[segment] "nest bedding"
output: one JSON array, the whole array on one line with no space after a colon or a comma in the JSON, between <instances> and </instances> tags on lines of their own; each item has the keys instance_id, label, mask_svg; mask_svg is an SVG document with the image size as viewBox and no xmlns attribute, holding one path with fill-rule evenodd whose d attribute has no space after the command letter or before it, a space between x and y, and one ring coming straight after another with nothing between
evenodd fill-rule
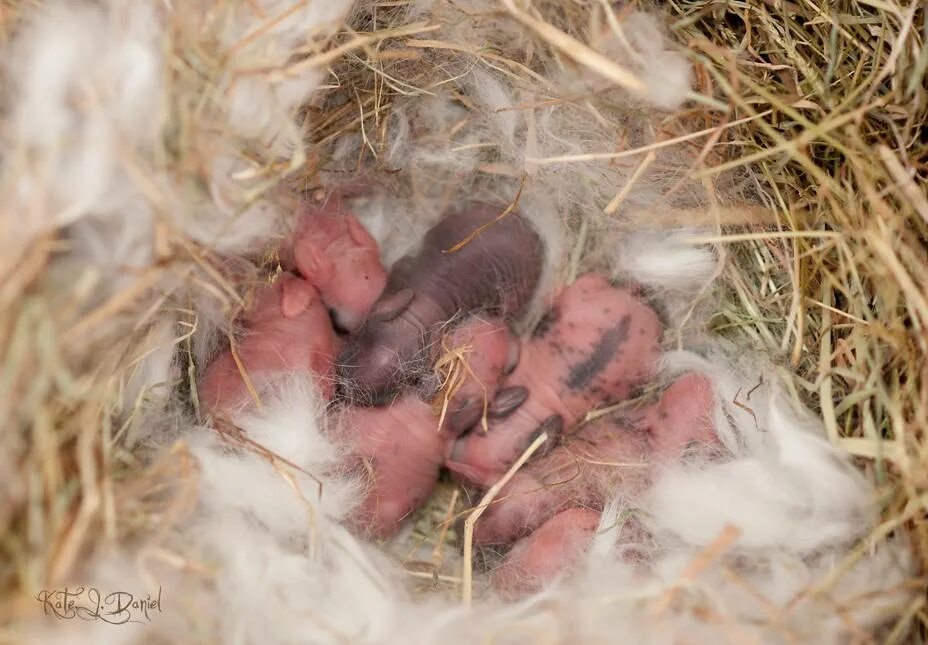
<instances>
[{"instance_id":1,"label":"nest bedding","mask_svg":"<svg viewBox=\"0 0 928 645\"><path fill-rule=\"evenodd\" d=\"M866 388L836 398L832 378L802 380L812 356L834 357L842 388L854 383L855 356L882 361L880 344L863 351L855 325L898 330L898 311L915 312L900 329L919 328L918 220L880 219L904 241L895 255L851 228L837 250L841 273L828 268L835 227L799 219L810 205L790 178L802 173L831 190L822 201L835 213L847 213L850 188L829 179L829 160L802 150L821 141L847 154L832 129L868 113L860 106L810 123L802 97L787 104L741 72L720 75L725 53L697 41L689 55L671 40L661 18L606 4L414 3L306 6L288 2L139 4L104 2L4 8L4 43L11 55L3 79L12 89L4 101L4 358L8 370L2 404L15 427L4 435L7 614L22 637L123 640L182 639L309 641L614 640L617 628L630 640L846 642L872 633L898 642L920 615L919 532L917 468L897 466L901 430L920 426L904 395L912 386L903 365L870 372ZM207 424L195 379L238 328L254 292L269 281L304 195L317 185L368 186L356 207L359 219L376 239L387 267L410 250L435 220L461 197L519 204L546 239L548 267L540 293L594 269L643 286L665 323L662 376L699 372L712 381L714 427L731 458L665 468L645 494L607 498L591 544L570 575L514 603L496 597L481 574L467 590L461 532L446 519L470 515L477 504L446 482L434 502L442 518L423 533L421 517L388 545L359 540L341 525L363 493L356 476L339 470L347 448L333 437L318 387L304 374L281 374L258 409L242 414L229 434ZM909 122L917 122L919 87L902 63L918 69L916 24L925 14L914 5L862 23L835 18L829 42L861 44L880 26L898 38L862 93L879 109L898 93L914 105ZM150 621L118 632L103 621L59 621L34 599L43 590L76 583L143 594L161 588L163 607ZM821 77L793 43L800 27L777 11L749 7L720 16L718 39L770 33L803 76L797 85L785 72L775 82L796 90ZM919 213L919 183L877 148L898 193L881 194L853 163L857 190L878 210L901 198L900 213ZM854 288L872 289L868 267L884 265L903 296L878 293L880 308L852 310ZM725 163L729 131L756 124L757 158ZM676 34L690 34L714 15L708 4L685 10L671 3ZM752 109L760 97L803 129L790 147L770 114ZM646 565L620 557L636 523L647 528ZM823 333L802 330L813 286ZM780 274L793 275L792 295L777 320ZM877 333L882 342L910 347L895 361L905 364L922 346ZM795 408L800 401L821 410L823 423ZM821 17L804 17L803 29L816 29ZM867 459L852 469L846 450ZM857 277L847 290L834 280Z\"/></svg>"}]
</instances>

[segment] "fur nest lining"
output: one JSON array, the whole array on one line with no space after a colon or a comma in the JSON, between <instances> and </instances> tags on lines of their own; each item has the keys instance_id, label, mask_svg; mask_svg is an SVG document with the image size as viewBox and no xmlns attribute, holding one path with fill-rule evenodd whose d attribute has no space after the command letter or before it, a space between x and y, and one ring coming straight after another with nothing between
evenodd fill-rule
<instances>
[{"instance_id":1,"label":"fur nest lining","mask_svg":"<svg viewBox=\"0 0 928 645\"><path fill-rule=\"evenodd\" d=\"M812 1L788 10L773 2L736 10L709 2L677 3L402 1L198 0L124 1L10 2L0 12L3 69L0 234L0 415L9 427L0 437L0 531L4 532L3 592L14 635L23 640L93 642L212 640L239 642L719 642L898 642L924 626L924 456L925 256L924 141L910 135L925 118L923 8L892 3L884 16L862 5L858 22ZM669 467L648 492L629 498L618 492L579 571L519 603L496 598L479 573L472 588L462 585L461 537L451 521L474 509L447 483L400 536L386 545L360 542L338 523L358 501L358 481L333 469L345 449L330 439L324 405L306 375L281 375L259 411L235 420L243 434L225 435L205 425L193 383L273 271L301 197L330 186L358 188L357 214L381 244L386 265L405 254L448 206L474 196L521 207L544 235L549 254L548 287L593 269L642 285L666 322L663 377L698 369L714 382L716 424L731 461ZM50 618L36 596L64 586L163 594L161 611L137 625ZM650 530L647 567L618 558L622 525L631 515ZM853 66L873 56L869 77Z\"/></svg>"}]
</instances>

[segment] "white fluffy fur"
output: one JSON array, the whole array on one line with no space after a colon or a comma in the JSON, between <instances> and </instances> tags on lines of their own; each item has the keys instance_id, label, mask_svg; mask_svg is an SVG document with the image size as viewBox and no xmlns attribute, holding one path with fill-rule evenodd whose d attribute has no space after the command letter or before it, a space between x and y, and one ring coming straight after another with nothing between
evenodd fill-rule
<instances>
[{"instance_id":1,"label":"white fluffy fur","mask_svg":"<svg viewBox=\"0 0 928 645\"><path fill-rule=\"evenodd\" d=\"M214 638L231 643L365 643L584 642L622 640L647 643L718 642L725 638L777 641L786 630L802 642L842 642L847 629L832 605L895 584L910 573L903 545L889 545L861 558L833 587L785 609L796 594L840 564L852 543L872 528L870 487L823 438L821 428L792 411L770 379L747 403L753 413L731 403L738 389L744 398L762 372L743 374L731 360L684 352L667 355L666 374L698 370L712 378L716 396L715 421L731 461L667 469L648 493L635 500L618 495L579 574L519 603L507 604L485 592L486 580L478 579L478 619L451 597L416 598L408 593L404 571L372 545L359 542L338 523L358 500L358 485L336 469L342 449L326 431L323 405L305 375L283 377L262 411L236 420L250 438L298 467L223 442L215 431L185 420L175 432L147 438L155 451L186 446L197 461L196 509L154 550L103 551L81 579L104 588L141 591L163 586L164 612L149 624L121 627L40 621L27 626L33 641L112 642ZM256 33L220 81L222 138L208 149L206 191L194 177L167 177L148 164L164 122L164 31L158 3L105 2L54 4L25 30L10 68L18 89L6 138L20 146L5 158L4 183L26 221L10 247L12 255L47 228L68 224L74 261L97 267L150 264L156 210L192 238L230 255L245 255L274 239L286 206L262 187L236 153L258 142L272 159L293 161L301 141L290 117L323 78L318 67L266 78L234 73L263 66L279 68L348 10L345 2L311 2L263 33L251 7L258 4L268 17L284 15L297 1L239 3L238 10L219 18L226 47ZM545 235L551 260L545 290L556 282L573 247L586 249L578 268L616 258L618 270L671 299L710 282L718 260L710 250L681 244L680 233L635 235L618 248L613 237L603 238L602 208L629 180L633 167L596 162L544 164L542 157L607 150L613 133L593 113L571 102L532 109L500 110L539 99L514 88L503 75L472 61L458 83L476 110L467 112L439 87L432 96L397 100L385 158L412 177L412 196L369 200L361 212L391 260L406 252L441 211L448 184L498 202L513 198L523 172L528 177L520 203ZM676 107L689 91L690 69L682 56L669 50L654 19L634 13L617 33L608 31L594 46L642 75L654 106ZM146 347L124 389L124 408L184 373L173 361L176 315L171 313L152 321ZM649 565L629 565L617 557L615 521L632 508L654 535ZM502 49L523 37L515 24L458 21L431 37L461 42L493 42ZM661 174L645 173L624 200L627 207L647 207L673 179L680 161L663 154ZM721 559L677 589L683 571L729 523L742 533ZM215 339L208 322L217 316L213 305L193 302L205 330L194 345L199 359ZM159 197L154 204L126 171L125 158L141 164ZM335 163L354 164L361 143L349 135L335 145ZM559 81L570 91L594 91L599 81L566 71ZM843 615L867 628L875 618L873 612L852 607ZM654 134L631 122L629 145L649 142ZM655 603L673 588L679 599L655 615ZM592 224L586 240L573 224L581 214ZM616 96L629 120L640 103ZM409 7L410 17L428 16L431 2ZM485 7L477 0L461 0L464 11ZM466 117L470 120L448 140L450 127Z\"/></svg>"},{"instance_id":2,"label":"white fluffy fur","mask_svg":"<svg viewBox=\"0 0 928 645\"><path fill-rule=\"evenodd\" d=\"M292 121L296 111L319 84L323 72L316 66L295 75L284 70L286 62L315 39L331 32L348 10L348 2L305 3L289 0L257 2L269 22L285 12L291 15L267 30L247 2L214 18L220 24L226 46L235 48L223 94L212 97L222 108L206 132L221 140L203 141L202 151L216 156L206 160L209 194L202 194L184 178L166 174L159 169L160 140L166 117L165 56L172 45L165 30L163 4L150 0L129 5L116 0L95 3L80 1L49 3L33 17L15 44L7 66L17 94L2 138L10 145L1 174L4 194L15 199L4 206L23 220L4 237L4 256L15 258L36 234L68 224L82 261L109 266L150 264L155 211L187 234L221 252L239 255L251 251L282 230L280 206L261 199L261 184L235 175L255 168L243 167L234 153L251 139L261 140L271 161L301 160L301 134ZM245 74L245 70L281 68L280 74ZM184 9L202 11L207 5L184 5ZM247 47L237 44L247 36Z\"/></svg>"},{"instance_id":3,"label":"white fluffy fur","mask_svg":"<svg viewBox=\"0 0 928 645\"><path fill-rule=\"evenodd\" d=\"M662 526L690 545L707 545L728 523L741 530L738 547L766 552L785 548L793 555L807 554L854 539L874 523L872 493L862 477L822 435L820 426L798 415L770 381L770 374L756 368L757 377L765 376L768 382L755 390L750 401L744 397L754 387L744 375L729 372L737 364L730 360L713 363L681 352L667 355L667 365L704 364L704 371L715 375L716 424L730 430L719 434L735 456L731 461L696 470L678 466L665 471L648 495L646 506Z\"/></svg>"},{"instance_id":4,"label":"white fluffy fur","mask_svg":"<svg viewBox=\"0 0 928 645\"><path fill-rule=\"evenodd\" d=\"M136 348L136 352L130 359L130 369L122 393L122 413L125 418L136 412L142 413L146 409L162 410L180 379L180 368L175 362L176 342L175 320L172 316L166 315L159 318L152 326ZM143 414L138 418L129 418L125 440L126 445L131 448L142 433L147 433L144 423Z\"/></svg>"},{"instance_id":5,"label":"white fluffy fur","mask_svg":"<svg viewBox=\"0 0 928 645\"><path fill-rule=\"evenodd\" d=\"M610 26L597 44L601 52L618 60L627 60L647 87L647 99L656 106L666 109L676 108L683 102L692 82L692 71L687 61L678 53L668 50L668 44L657 22L645 14L633 13L623 23Z\"/></svg>"},{"instance_id":6,"label":"white fluffy fur","mask_svg":"<svg viewBox=\"0 0 928 645\"><path fill-rule=\"evenodd\" d=\"M307 46L314 38L328 36L343 20L350 4L342 0L326 2L298 2L294 0L260 0L251 6L247 3L239 3L223 36L224 44L237 49L235 59L222 80L221 87L229 96L229 123L239 132L248 137L261 138L276 151L289 155L301 145L301 133L293 124L293 110L306 102L325 76L325 67L318 65L287 66L295 51L314 50ZM278 74L257 74L252 71L269 68L281 70ZM256 17L257 11L264 12L264 21Z\"/></svg>"},{"instance_id":7,"label":"white fluffy fur","mask_svg":"<svg viewBox=\"0 0 928 645\"><path fill-rule=\"evenodd\" d=\"M145 265L151 258L140 250L139 232L150 226L151 210L140 204L126 165L139 166L139 155L153 146L163 123L161 33L153 5L99 7L85 2L49 3L21 35L6 62L16 95L3 137L8 148L0 174L0 182L9 212L18 214L19 222L4 238L3 256L15 258L35 235L92 216L87 226L114 230L104 234L109 254L94 255L93 231L82 234L86 259L112 257L112 238L121 240L116 249L128 264Z\"/></svg>"},{"instance_id":8,"label":"white fluffy fur","mask_svg":"<svg viewBox=\"0 0 928 645\"><path fill-rule=\"evenodd\" d=\"M189 124L201 145L196 152L205 176L192 164L183 174L165 166L168 155L163 142L171 94L169 58L194 35L167 30L170 6L156 0L138 2L71 0L45 3L26 19L4 62L12 91L0 130L5 149L0 168L0 190L5 195L0 218L0 274L4 274L36 236L58 228L65 251L50 271L53 285L92 284L84 304L89 309L132 282L155 261L156 224L160 222L222 255L251 257L280 236L293 206L275 197L255 155L241 155L258 136L266 163L299 164L303 160L294 114L322 79L318 66L299 74L269 74L258 92L245 92L223 85L227 95L209 89L211 101L197 113L200 121ZM185 25L211 21L231 53L228 79L245 70L282 67L294 55L333 30L348 10L348 1L304 3L300 0L266 0L253 3L224 3L211 9L211 3L179 3ZM134 377L126 392L125 410L129 413L140 392L176 379L169 357L175 337L188 330L175 328L174 308L187 306L189 297L197 301L195 349L200 359L217 323L228 315L214 296L222 291L217 287L207 294L197 292L192 275L212 284L195 263L176 258L156 288L167 295L149 321L162 332L160 348L133 365ZM111 330L121 337L139 332L135 329ZM256 10L275 24L266 30ZM247 36L247 47L237 44Z\"/></svg>"},{"instance_id":9,"label":"white fluffy fur","mask_svg":"<svg viewBox=\"0 0 928 645\"><path fill-rule=\"evenodd\" d=\"M621 243L617 259L617 269L621 275L641 284L662 290L682 292L691 295L710 284L718 267L718 258L711 248L692 244L687 240L693 237L692 231L681 230L665 232L648 231L629 234Z\"/></svg>"}]
</instances>

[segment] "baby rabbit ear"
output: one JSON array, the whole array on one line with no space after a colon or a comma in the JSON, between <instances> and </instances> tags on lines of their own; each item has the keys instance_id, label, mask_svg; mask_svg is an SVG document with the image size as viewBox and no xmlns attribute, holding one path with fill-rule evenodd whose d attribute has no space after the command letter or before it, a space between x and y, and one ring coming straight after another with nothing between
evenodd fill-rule
<instances>
[{"instance_id":1,"label":"baby rabbit ear","mask_svg":"<svg viewBox=\"0 0 928 645\"><path fill-rule=\"evenodd\" d=\"M473 482L483 482L487 480L491 473L486 468L476 465L455 461L451 457L445 460L445 467L453 474L466 481Z\"/></svg>"},{"instance_id":2,"label":"baby rabbit ear","mask_svg":"<svg viewBox=\"0 0 928 645\"><path fill-rule=\"evenodd\" d=\"M526 443L526 448L545 432L548 436L548 440L537 455L544 454L551 450L563 432L565 424L563 417L559 414L554 414L547 418L542 423L528 439Z\"/></svg>"},{"instance_id":3,"label":"baby rabbit ear","mask_svg":"<svg viewBox=\"0 0 928 645\"><path fill-rule=\"evenodd\" d=\"M486 415L491 418L500 418L508 416L524 403L528 396L529 392L527 388L523 386L510 386L499 390L489 407Z\"/></svg>"},{"instance_id":4,"label":"baby rabbit ear","mask_svg":"<svg viewBox=\"0 0 928 645\"><path fill-rule=\"evenodd\" d=\"M349 236L356 245L361 248L374 250L378 249L378 245L376 241L366 228L357 220L355 216L348 214L345 218Z\"/></svg>"},{"instance_id":5,"label":"baby rabbit ear","mask_svg":"<svg viewBox=\"0 0 928 645\"><path fill-rule=\"evenodd\" d=\"M283 276L281 279L281 296L280 307L282 315L286 318L292 318L307 310L316 297L317 293L314 287L308 282L294 276Z\"/></svg>"},{"instance_id":6,"label":"baby rabbit ear","mask_svg":"<svg viewBox=\"0 0 928 645\"><path fill-rule=\"evenodd\" d=\"M381 298L373 307L367 319L383 322L393 320L405 310L407 309L414 298L414 291L408 288L404 288L394 293Z\"/></svg>"}]
</instances>

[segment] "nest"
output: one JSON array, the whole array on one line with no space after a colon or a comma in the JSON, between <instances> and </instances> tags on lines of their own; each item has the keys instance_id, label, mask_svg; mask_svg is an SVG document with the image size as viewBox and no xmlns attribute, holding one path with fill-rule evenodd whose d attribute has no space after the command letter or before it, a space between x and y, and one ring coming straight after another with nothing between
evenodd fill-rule
<instances>
[{"instance_id":1,"label":"nest","mask_svg":"<svg viewBox=\"0 0 928 645\"><path fill-rule=\"evenodd\" d=\"M14 241L0 262L0 418L6 420L0 450L5 502L0 506L0 587L6 620L30 615L37 590L66 579L100 545L143 539L150 555L199 576L204 567L161 548L171 527L192 513L197 467L181 436L171 451L152 463L135 444L141 427L154 424L179 435L183 420L159 412L166 402L201 419L193 383L217 335L248 304L249 292L275 267L274 244L214 247L193 213L206 199L207 162L220 144L230 150L236 172L248 182L232 199L240 210L223 225L259 231L265 241L286 227L251 224L258 206L287 192L307 192L334 178L362 175L440 213L459 191L488 194L504 203L515 203L526 178L492 147L506 142L467 140L479 172L464 177L455 166L429 162L398 173L395 129L411 122L397 112L453 87L458 76L479 68L514 79L524 107L565 101L615 137L613 153L598 147L533 160L540 172L573 173L576 190L556 205L570 233L566 274L571 277L603 257L594 232L610 226L632 231L646 223L629 190L598 182L588 163L606 161L630 185L648 178L665 188L664 210L648 212L647 225L657 229L684 224L715 230L697 241L718 246L726 260L711 319L711 331L769 355L791 397L820 414L830 440L848 452L880 492L882 522L827 578L810 583L808 593L825 594L856 561L885 540L904 538L923 572L928 561L925 497L928 492L928 251L928 55L925 8L919 2L638 2L637 6L660 15L694 67L696 82L683 108L646 119L658 143L649 143L618 117L640 108L597 102L556 84L576 74L611 97L657 92L589 44L630 10L607 11L609 3L512 2L468 19L516 27L523 35L507 47L433 37L440 16L461 18L456 7L436 5L429 21L407 2L360 3L339 31L314 35L284 60L248 48L288 16L256 12L251 29L231 35L222 31L247 6L221 0L208 11L182 0L168 23L167 127L141 156L126 150L125 173L152 205L153 245L145 261L132 265L83 267L60 259L77 241L67 234L71 219L44 218L29 234L17 238L21 213L0 205L0 235ZM289 126L270 135L227 126L235 106L228 89L229 53L248 53L233 76L317 73L326 83ZM443 551L460 539L453 522L472 507L448 484L422 513L412 540L432 548L432 565L409 565L425 590L458 585L457 562ZM921 591L906 606L893 607L878 635L883 642L924 641L928 627L923 578L904 583ZM0 46L8 48L33 2L0 7ZM148 359L160 352L177 365L175 380L139 388ZM153 171L176 180L171 194L191 197L179 218L168 216L164 184L145 181ZM31 170L22 145L6 140L0 161L21 173ZM435 147L446 146L455 134L485 127L458 95L463 118ZM425 124L415 143L421 150L435 134ZM231 274L222 259L246 247ZM677 338L692 334L684 316Z\"/></svg>"}]
</instances>

